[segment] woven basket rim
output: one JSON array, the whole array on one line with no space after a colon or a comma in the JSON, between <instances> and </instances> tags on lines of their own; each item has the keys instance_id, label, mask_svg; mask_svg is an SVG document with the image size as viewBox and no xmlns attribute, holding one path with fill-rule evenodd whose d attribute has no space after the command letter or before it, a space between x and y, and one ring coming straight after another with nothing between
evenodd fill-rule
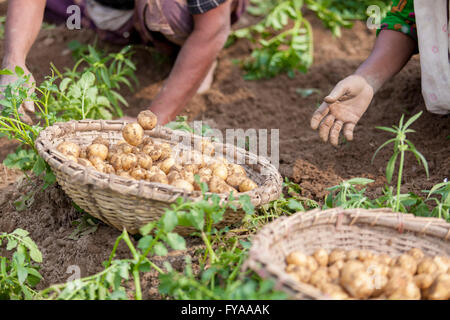
<instances>
[{"instance_id":1,"label":"woven basket rim","mask_svg":"<svg viewBox=\"0 0 450 320\"><path fill-rule=\"evenodd\" d=\"M173 194L192 201L198 201L204 198L200 190L190 192L170 185L140 180L131 179L111 174L102 173L92 168L88 168L72 161L67 161L66 157L54 148L50 147L50 141L55 138L60 138L64 136L78 132L92 132L119 131L129 122L121 120L74 120L66 122L59 122L41 131L35 143L39 155L52 167L74 177L75 181L84 185L89 184L125 195L134 196L151 200L158 200L158 193L165 194ZM282 178L279 172L266 158L252 154L244 149L232 145L213 142L213 146L220 146L226 150L230 148L241 155L255 159L258 165L263 166L267 171L267 179L254 190L247 192L238 192L237 196L248 195L253 205L259 205L262 198L272 200L278 198L281 191ZM176 136L179 140L186 139L192 141L205 138L195 134L163 127L158 125L155 129L145 131L146 136ZM208 192L209 195L216 194L224 200L229 198L229 194L220 194ZM269 194L264 194L267 190L275 190ZM235 198L233 204L239 205Z\"/></svg>"},{"instance_id":2,"label":"woven basket rim","mask_svg":"<svg viewBox=\"0 0 450 320\"><path fill-rule=\"evenodd\" d=\"M417 235L425 235L434 237L447 243L450 241L450 223L438 218L418 217L411 214L397 213L388 208L370 209L354 209L332 208L334 209L323 210L317 209L306 212L298 212L288 217L281 217L263 227L252 239L252 247L250 248L248 258L244 264L244 269L249 268L256 272L263 278L270 277L276 280L276 288L280 289L282 288L292 293L293 298L300 293L314 299L330 299L319 290L311 285L298 282L291 278L284 270L281 273L279 267L273 263L273 257L269 252L268 248L275 243L282 240L288 234L292 234L289 227L294 225L303 227L304 229L319 225L332 225L338 227L345 225L365 225L369 227L376 226L381 226L390 229L395 230L400 234L404 232L411 232Z\"/></svg>"}]
</instances>

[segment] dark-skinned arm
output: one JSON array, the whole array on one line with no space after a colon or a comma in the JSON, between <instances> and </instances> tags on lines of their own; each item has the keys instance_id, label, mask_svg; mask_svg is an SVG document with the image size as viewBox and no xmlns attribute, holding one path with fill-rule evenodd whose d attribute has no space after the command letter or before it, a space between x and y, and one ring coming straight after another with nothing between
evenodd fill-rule
<instances>
[{"instance_id":1,"label":"dark-skinned arm","mask_svg":"<svg viewBox=\"0 0 450 320\"><path fill-rule=\"evenodd\" d=\"M334 88L321 105L314 113L311 120L311 126L314 130L319 128L319 136L325 143L329 140L331 144L337 146L341 129L347 141L353 140L353 134L355 126L367 109L372 100L374 93L378 91L381 86L399 72L409 60L417 48L417 43L410 37L401 32L390 30L382 30L379 35L371 54L352 75L340 81Z\"/></svg>"},{"instance_id":2,"label":"dark-skinned arm","mask_svg":"<svg viewBox=\"0 0 450 320\"><path fill-rule=\"evenodd\" d=\"M194 23L194 29L182 47L171 72L165 84L150 106L150 110L157 115L159 124L165 124L175 118L183 109L192 97L194 96L226 41L230 32L230 10L231 2L230 0L205 13L193 15Z\"/></svg>"}]
</instances>

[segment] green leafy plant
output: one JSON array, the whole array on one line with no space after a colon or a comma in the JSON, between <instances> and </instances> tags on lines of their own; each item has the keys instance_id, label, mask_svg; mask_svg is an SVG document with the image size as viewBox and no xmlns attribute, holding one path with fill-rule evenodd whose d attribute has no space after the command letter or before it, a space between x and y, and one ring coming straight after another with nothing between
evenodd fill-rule
<instances>
[{"instance_id":1,"label":"green leafy plant","mask_svg":"<svg viewBox=\"0 0 450 320\"><path fill-rule=\"evenodd\" d=\"M421 116L422 112L420 112L413 116L403 125L404 118L403 114L398 125L391 128L387 127L377 127L378 129L395 134L395 138L390 139L381 145L373 155L372 162L380 150L391 143L394 143L394 152L387 165L386 170L386 177L389 184L392 179L398 157L400 155L397 181L396 198L395 206L392 208L397 212L400 208L400 192L403 173L405 153L408 151L414 154L419 163L424 167L427 177L429 176L428 165L426 160L424 157L415 147L410 141L406 139L406 134L416 132L413 130L408 128Z\"/></svg>"},{"instance_id":2,"label":"green leafy plant","mask_svg":"<svg viewBox=\"0 0 450 320\"><path fill-rule=\"evenodd\" d=\"M13 300L24 299L30 300L40 295L33 288L37 285L42 278L35 263L42 263L42 255L37 246L29 236L28 232L22 229L17 229L10 233L0 233L0 247L6 243L6 251L14 251L11 259L0 256L0 300L9 299Z\"/></svg>"},{"instance_id":3,"label":"green leafy plant","mask_svg":"<svg viewBox=\"0 0 450 320\"><path fill-rule=\"evenodd\" d=\"M366 190L364 187L360 190L357 189L357 186L364 186L375 181L370 179L364 178L354 178L349 180L344 181L340 184L327 189L327 190L331 191L325 199L325 203L322 209L335 208L333 207L352 208L366 208L364 209L374 208L375 206L369 198L365 194Z\"/></svg>"},{"instance_id":4,"label":"green leafy plant","mask_svg":"<svg viewBox=\"0 0 450 320\"><path fill-rule=\"evenodd\" d=\"M341 36L341 27L351 28L353 24L352 20L367 18L366 9L371 5L377 5L380 9L380 14L385 15L388 10L390 1L386 0L374 2L370 0L358 1L314 0L252 0L248 10L250 14L264 17L261 21L252 26L236 30L231 35L227 44L232 44L236 39L245 38L256 43L251 56L243 61L242 65L246 72L245 79L250 80L265 78L270 78L285 72L292 77L296 71L307 72L313 61L313 32L310 24L303 14L303 9L306 8L314 12L324 24L326 28L330 29L335 36Z\"/></svg>"}]
</instances>

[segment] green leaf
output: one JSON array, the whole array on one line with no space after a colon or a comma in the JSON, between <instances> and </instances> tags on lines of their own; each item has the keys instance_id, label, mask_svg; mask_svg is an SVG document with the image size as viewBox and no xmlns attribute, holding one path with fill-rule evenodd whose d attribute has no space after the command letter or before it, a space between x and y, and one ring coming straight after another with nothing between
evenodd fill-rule
<instances>
[{"instance_id":1,"label":"green leaf","mask_svg":"<svg viewBox=\"0 0 450 320\"><path fill-rule=\"evenodd\" d=\"M166 247L160 242L157 242L154 247L154 251L157 256L166 256L168 253L168 251Z\"/></svg>"},{"instance_id":2,"label":"green leaf","mask_svg":"<svg viewBox=\"0 0 450 320\"><path fill-rule=\"evenodd\" d=\"M302 211L302 212L305 211L305 210L302 204L296 200L292 198L288 200L288 208L293 211L297 212Z\"/></svg>"},{"instance_id":3,"label":"green leaf","mask_svg":"<svg viewBox=\"0 0 450 320\"><path fill-rule=\"evenodd\" d=\"M360 178L356 177L358 178L354 178L344 181L352 185L366 185L374 182L374 180L366 178Z\"/></svg>"},{"instance_id":4,"label":"green leaf","mask_svg":"<svg viewBox=\"0 0 450 320\"><path fill-rule=\"evenodd\" d=\"M393 173L395 168L396 160L398 156L399 152L395 152L388 162L386 169L386 178L388 183L390 184L392 179Z\"/></svg>"},{"instance_id":5,"label":"green leaf","mask_svg":"<svg viewBox=\"0 0 450 320\"><path fill-rule=\"evenodd\" d=\"M175 250L186 250L186 243L184 238L176 233L168 233L167 236L167 243Z\"/></svg>"},{"instance_id":6,"label":"green leaf","mask_svg":"<svg viewBox=\"0 0 450 320\"><path fill-rule=\"evenodd\" d=\"M166 232L170 232L175 228L178 223L178 220L176 212L171 210L167 210L161 219L162 227L162 229Z\"/></svg>"},{"instance_id":7,"label":"green leaf","mask_svg":"<svg viewBox=\"0 0 450 320\"><path fill-rule=\"evenodd\" d=\"M148 249L150 245L153 240L153 237L149 235L147 235L143 237L138 241L138 243L137 247L142 250L144 251Z\"/></svg>"},{"instance_id":8,"label":"green leaf","mask_svg":"<svg viewBox=\"0 0 450 320\"><path fill-rule=\"evenodd\" d=\"M65 78L60 82L59 89L60 91L65 92L69 84L72 80L71 78Z\"/></svg>"},{"instance_id":9,"label":"green leaf","mask_svg":"<svg viewBox=\"0 0 450 320\"><path fill-rule=\"evenodd\" d=\"M405 124L403 128L404 130L406 129L421 116L423 112L421 110L420 112L410 118Z\"/></svg>"},{"instance_id":10,"label":"green leaf","mask_svg":"<svg viewBox=\"0 0 450 320\"><path fill-rule=\"evenodd\" d=\"M20 66L16 66L15 68L15 72L18 77L22 77L23 76L25 72L24 71Z\"/></svg>"},{"instance_id":11,"label":"green leaf","mask_svg":"<svg viewBox=\"0 0 450 320\"><path fill-rule=\"evenodd\" d=\"M37 160L34 164L32 171L34 172L36 176L40 176L42 172L44 172L46 169L46 163L42 157L38 156Z\"/></svg>"},{"instance_id":12,"label":"green leaf","mask_svg":"<svg viewBox=\"0 0 450 320\"><path fill-rule=\"evenodd\" d=\"M152 222L150 223L149 223L139 229L141 234L141 235L145 236L149 234L153 228L154 228L155 224L156 223Z\"/></svg>"},{"instance_id":13,"label":"green leaf","mask_svg":"<svg viewBox=\"0 0 450 320\"><path fill-rule=\"evenodd\" d=\"M378 152L383 148L390 143L394 142L397 140L394 138L391 139L383 143L375 152L373 156L371 161L373 165L373 162Z\"/></svg>"},{"instance_id":14,"label":"green leaf","mask_svg":"<svg viewBox=\"0 0 450 320\"><path fill-rule=\"evenodd\" d=\"M83 73L78 83L79 83L80 87L84 89L85 90L94 85L95 81L95 76L92 72L88 71L84 72L86 73Z\"/></svg>"}]
</instances>

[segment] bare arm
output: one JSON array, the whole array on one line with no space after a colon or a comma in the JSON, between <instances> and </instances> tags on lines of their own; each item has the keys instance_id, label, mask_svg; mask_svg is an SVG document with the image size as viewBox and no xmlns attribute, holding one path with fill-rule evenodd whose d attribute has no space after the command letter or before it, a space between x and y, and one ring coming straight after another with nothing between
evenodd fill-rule
<instances>
[{"instance_id":1,"label":"bare arm","mask_svg":"<svg viewBox=\"0 0 450 320\"><path fill-rule=\"evenodd\" d=\"M193 31L184 44L178 56L169 78L149 108L158 116L158 123L164 124L174 119L179 112L184 108L190 99L194 96L220 51L223 47L230 32L230 11L231 1L228 1L217 7L203 14L194 15L194 21L195 25Z\"/></svg>"},{"instance_id":2,"label":"bare arm","mask_svg":"<svg viewBox=\"0 0 450 320\"><path fill-rule=\"evenodd\" d=\"M374 47L370 55L356 71L355 74L364 77L373 88L375 92L387 81L399 72L409 60L417 47L417 43L410 37L398 31L388 30L384 30L380 32Z\"/></svg>"},{"instance_id":3,"label":"bare arm","mask_svg":"<svg viewBox=\"0 0 450 320\"><path fill-rule=\"evenodd\" d=\"M42 23L46 0L10 0L8 7L5 31L5 54L3 58L3 67L9 67L17 65L24 67L27 55L39 32Z\"/></svg>"},{"instance_id":4,"label":"bare arm","mask_svg":"<svg viewBox=\"0 0 450 320\"><path fill-rule=\"evenodd\" d=\"M320 107L315 112L311 120L311 126L314 130L319 128L319 136L326 143L329 139L331 144L337 146L340 133L342 129L345 137L348 141L353 140L353 132L356 125L367 109L372 100L374 93L386 82L401 70L408 61L416 48L417 44L412 38L398 31L384 30L379 35L371 54L355 72L354 74L340 81L331 92L324 100Z\"/></svg>"}]
</instances>

